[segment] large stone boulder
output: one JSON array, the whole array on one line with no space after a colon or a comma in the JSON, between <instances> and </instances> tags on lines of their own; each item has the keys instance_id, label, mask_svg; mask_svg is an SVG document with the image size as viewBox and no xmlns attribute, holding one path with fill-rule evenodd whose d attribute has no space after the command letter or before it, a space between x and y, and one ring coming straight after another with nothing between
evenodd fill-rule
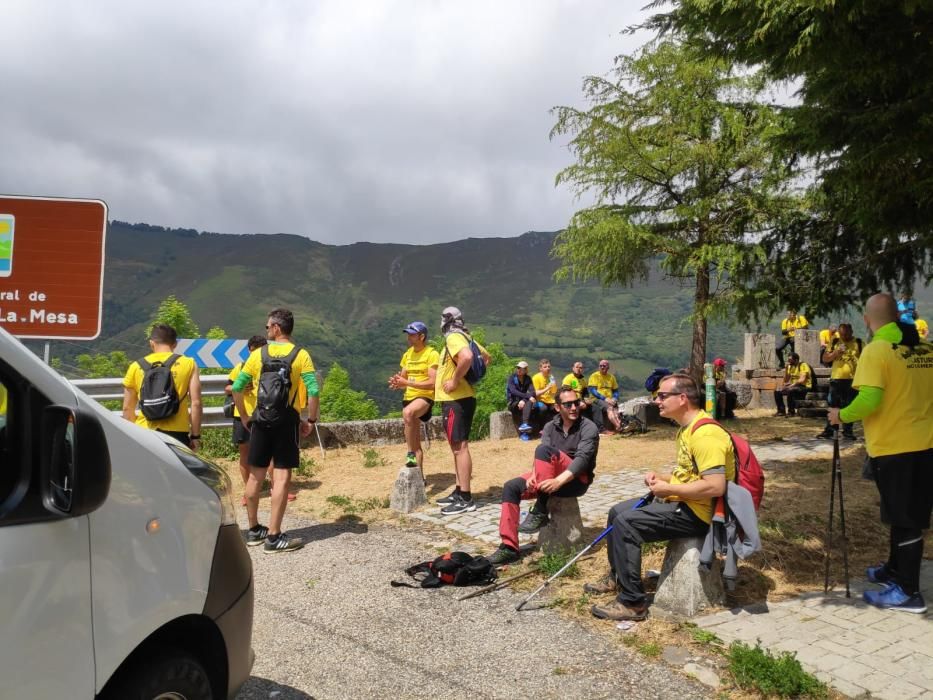
<instances>
[{"instance_id":1,"label":"large stone boulder","mask_svg":"<svg viewBox=\"0 0 933 700\"><path fill-rule=\"evenodd\" d=\"M743 365L747 378L755 369L770 369L777 367L777 360L775 350L775 338L773 334L746 333L744 341L744 356Z\"/></svg>"},{"instance_id":2,"label":"large stone boulder","mask_svg":"<svg viewBox=\"0 0 933 700\"><path fill-rule=\"evenodd\" d=\"M580 548L583 531L583 525L577 497L550 497L548 501L549 524L539 531L538 540L539 547L545 554L560 553L567 554L575 551Z\"/></svg>"},{"instance_id":3,"label":"large stone boulder","mask_svg":"<svg viewBox=\"0 0 933 700\"><path fill-rule=\"evenodd\" d=\"M699 566L700 551L705 537L672 539L668 545L654 600L655 605L675 615L686 617L692 617L703 610L721 605L725 599L725 595L721 577L721 568L718 560L714 560L712 567L708 570Z\"/></svg>"},{"instance_id":4,"label":"large stone boulder","mask_svg":"<svg viewBox=\"0 0 933 700\"><path fill-rule=\"evenodd\" d=\"M350 421L319 424L318 428L324 448L345 447L351 445L379 446L404 443L404 421L400 418L360 421ZM445 440L441 416L435 416L425 425L431 440ZM317 436L313 430L311 434L304 442L304 446L314 446L317 442Z\"/></svg>"},{"instance_id":5,"label":"large stone boulder","mask_svg":"<svg viewBox=\"0 0 933 700\"><path fill-rule=\"evenodd\" d=\"M511 414L508 410L491 413L489 419L489 440L498 440L517 437L518 432Z\"/></svg>"},{"instance_id":6,"label":"large stone boulder","mask_svg":"<svg viewBox=\"0 0 933 700\"><path fill-rule=\"evenodd\" d=\"M727 379L726 384L727 388L736 394L736 408L744 408L748 407L752 399L752 386L747 382Z\"/></svg>"},{"instance_id":7,"label":"large stone boulder","mask_svg":"<svg viewBox=\"0 0 933 700\"><path fill-rule=\"evenodd\" d=\"M420 468L403 466L400 470L396 479L390 499L390 507L394 510L401 513L410 513L427 503L423 477Z\"/></svg>"},{"instance_id":8,"label":"large stone boulder","mask_svg":"<svg viewBox=\"0 0 933 700\"><path fill-rule=\"evenodd\" d=\"M819 332L815 330L804 329L795 331L794 344L794 349L799 355L802 361L807 363L811 368L816 368L821 366L820 357L820 351Z\"/></svg>"}]
</instances>

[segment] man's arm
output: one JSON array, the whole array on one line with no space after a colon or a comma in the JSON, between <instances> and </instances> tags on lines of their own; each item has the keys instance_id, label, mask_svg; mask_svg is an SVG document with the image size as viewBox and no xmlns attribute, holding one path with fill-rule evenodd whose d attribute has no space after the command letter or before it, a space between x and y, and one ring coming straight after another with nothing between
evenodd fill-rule
<instances>
[{"instance_id":1,"label":"man's arm","mask_svg":"<svg viewBox=\"0 0 933 700\"><path fill-rule=\"evenodd\" d=\"M657 479L650 487L653 494L661 498L676 497L686 500L696 500L711 499L723 495L726 488L725 474L709 474L701 473L701 478L686 484L673 484Z\"/></svg>"},{"instance_id":2,"label":"man's arm","mask_svg":"<svg viewBox=\"0 0 933 700\"><path fill-rule=\"evenodd\" d=\"M202 404L201 385L198 367L195 365L190 378L188 388L190 400L190 433L199 437L192 440L192 442L200 442L200 435L203 409Z\"/></svg>"},{"instance_id":3,"label":"man's arm","mask_svg":"<svg viewBox=\"0 0 933 700\"><path fill-rule=\"evenodd\" d=\"M850 404L843 409L831 408L828 414L829 422L833 425L838 425L842 422L851 423L862 420L878 409L882 401L884 393L882 388L870 386L861 386L856 396Z\"/></svg>"},{"instance_id":4,"label":"man's arm","mask_svg":"<svg viewBox=\"0 0 933 700\"><path fill-rule=\"evenodd\" d=\"M134 424L136 419L135 414L136 406L138 402L138 396L136 392L128 387L124 387L124 394L122 412L122 417L126 420Z\"/></svg>"}]
</instances>

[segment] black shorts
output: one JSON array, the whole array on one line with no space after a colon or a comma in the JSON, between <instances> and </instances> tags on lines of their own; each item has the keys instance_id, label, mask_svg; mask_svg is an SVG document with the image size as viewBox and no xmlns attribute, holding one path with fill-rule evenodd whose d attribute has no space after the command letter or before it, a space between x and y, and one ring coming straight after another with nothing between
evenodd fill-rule
<instances>
[{"instance_id":1,"label":"black shorts","mask_svg":"<svg viewBox=\"0 0 933 700\"><path fill-rule=\"evenodd\" d=\"M883 523L893 526L914 529L929 529L931 521L931 510L933 510L933 449L921 451L883 456L869 459L881 498L881 518Z\"/></svg>"},{"instance_id":2,"label":"black shorts","mask_svg":"<svg viewBox=\"0 0 933 700\"><path fill-rule=\"evenodd\" d=\"M449 443L456 443L468 440L476 408L476 397L468 397L453 401L445 401L442 405L443 427Z\"/></svg>"},{"instance_id":3,"label":"black shorts","mask_svg":"<svg viewBox=\"0 0 933 700\"><path fill-rule=\"evenodd\" d=\"M175 439L182 444L190 448L190 440L188 432L176 431L169 431L158 429L155 431L162 433L171 437Z\"/></svg>"},{"instance_id":4,"label":"black shorts","mask_svg":"<svg viewBox=\"0 0 933 700\"><path fill-rule=\"evenodd\" d=\"M232 440L234 445L238 445L248 443L250 440L250 431L244 427L240 417L235 417L232 421Z\"/></svg>"},{"instance_id":5,"label":"black shorts","mask_svg":"<svg viewBox=\"0 0 933 700\"><path fill-rule=\"evenodd\" d=\"M287 419L281 424L271 428L253 424L250 430L248 461L249 467L266 468L272 461L276 468L293 469L299 467L299 414L293 410L289 410Z\"/></svg>"},{"instance_id":6,"label":"black shorts","mask_svg":"<svg viewBox=\"0 0 933 700\"><path fill-rule=\"evenodd\" d=\"M431 420L434 402L434 400L423 397L416 397L415 399L404 401L402 402L403 408L415 401L421 400L419 401L427 402L428 406L428 410L419 417L422 422L427 423Z\"/></svg>"}]
</instances>

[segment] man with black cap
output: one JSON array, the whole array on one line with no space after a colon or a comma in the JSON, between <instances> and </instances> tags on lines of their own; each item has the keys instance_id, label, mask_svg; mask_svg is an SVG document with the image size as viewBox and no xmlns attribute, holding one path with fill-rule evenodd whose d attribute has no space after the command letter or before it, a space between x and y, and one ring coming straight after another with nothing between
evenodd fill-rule
<instances>
[{"instance_id":1,"label":"man with black cap","mask_svg":"<svg viewBox=\"0 0 933 700\"><path fill-rule=\"evenodd\" d=\"M456 307L446 307L442 313L441 326L445 345L440 356L439 370L436 375L435 399L442 402L442 414L445 433L453 455L455 471L455 488L449 495L437 500L443 515L452 515L475 510L476 506L472 498L471 489L472 460L469 450L469 436L476 407L476 401L474 389L465 378L473 360L473 352L470 345L471 337L464 323L461 311ZM489 363L489 354L477 344L477 348L483 356L484 362Z\"/></svg>"},{"instance_id":2,"label":"man with black cap","mask_svg":"<svg viewBox=\"0 0 933 700\"><path fill-rule=\"evenodd\" d=\"M531 378L528 374L528 362L519 360L516 365L515 371L510 377L507 384L507 404L510 412L521 421L518 427L521 440L528 441L530 437L529 433L533 430L532 417L535 406L535 391Z\"/></svg>"},{"instance_id":3,"label":"man with black cap","mask_svg":"<svg viewBox=\"0 0 933 700\"><path fill-rule=\"evenodd\" d=\"M434 402L434 391L439 355L435 349L426 344L427 326L422 321L414 321L402 330L407 336L409 347L401 358L400 371L389 378L389 387L396 390L404 390L403 401L403 416L406 441L408 448L405 466L422 468L423 454L421 446L420 422L429 422Z\"/></svg>"}]
</instances>

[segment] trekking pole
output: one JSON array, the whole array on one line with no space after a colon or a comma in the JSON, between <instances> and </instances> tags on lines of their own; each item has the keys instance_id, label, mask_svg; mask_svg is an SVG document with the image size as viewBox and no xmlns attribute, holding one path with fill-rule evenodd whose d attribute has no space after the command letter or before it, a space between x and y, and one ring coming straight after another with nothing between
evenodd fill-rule
<instances>
[{"instance_id":1,"label":"trekking pole","mask_svg":"<svg viewBox=\"0 0 933 700\"><path fill-rule=\"evenodd\" d=\"M595 546L612 531L613 526L609 525L596 539L583 549L540 586L516 606L516 611L520 611L525 604L548 586L574 563ZM653 500L653 494L649 493L638 501L631 510L635 510Z\"/></svg>"},{"instance_id":2,"label":"trekking pole","mask_svg":"<svg viewBox=\"0 0 933 700\"><path fill-rule=\"evenodd\" d=\"M828 539L824 559L824 593L828 593L831 552L833 544L833 526L835 506L835 495L837 481L839 486L839 500L841 521L844 570L846 586L846 598L851 597L850 593L847 548L847 536L845 528L845 522L842 484L841 461L839 447L839 426L834 426L833 454L831 472L831 491L828 522Z\"/></svg>"},{"instance_id":3,"label":"trekking pole","mask_svg":"<svg viewBox=\"0 0 933 700\"><path fill-rule=\"evenodd\" d=\"M524 572L496 582L471 592L465 594L458 597L457 600L460 601L475 597L497 590L506 586L510 583L533 574L537 570L531 569Z\"/></svg>"},{"instance_id":4,"label":"trekking pole","mask_svg":"<svg viewBox=\"0 0 933 700\"><path fill-rule=\"evenodd\" d=\"M321 452L322 460L325 459L325 449L324 449L317 422L315 422L314 425L316 435L319 446Z\"/></svg>"}]
</instances>

